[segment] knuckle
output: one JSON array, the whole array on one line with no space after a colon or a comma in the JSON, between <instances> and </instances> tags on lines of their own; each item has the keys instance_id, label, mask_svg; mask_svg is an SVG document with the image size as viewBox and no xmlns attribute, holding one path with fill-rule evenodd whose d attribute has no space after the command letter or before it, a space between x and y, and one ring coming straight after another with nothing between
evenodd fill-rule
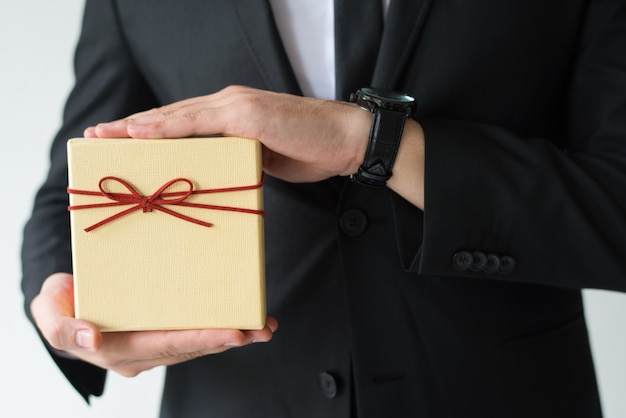
<instances>
[{"instance_id":1,"label":"knuckle","mask_svg":"<svg viewBox=\"0 0 626 418\"><path fill-rule=\"evenodd\" d=\"M175 348L171 347L167 347L159 353L159 357L164 358L175 358L181 355Z\"/></svg>"},{"instance_id":2,"label":"knuckle","mask_svg":"<svg viewBox=\"0 0 626 418\"><path fill-rule=\"evenodd\" d=\"M67 348L63 342L66 339L62 337L63 331L63 327L57 321L51 328L45 329L41 329L42 333L46 339L49 344L54 348L58 350L63 350Z\"/></svg>"},{"instance_id":3,"label":"knuckle","mask_svg":"<svg viewBox=\"0 0 626 418\"><path fill-rule=\"evenodd\" d=\"M165 109L160 112L160 116L164 118L169 118L174 117L177 111L173 109Z\"/></svg>"},{"instance_id":4,"label":"knuckle","mask_svg":"<svg viewBox=\"0 0 626 418\"><path fill-rule=\"evenodd\" d=\"M163 359L168 363L175 363L182 362L190 360L197 358L200 354L197 352L182 352L173 347L167 347L158 354Z\"/></svg>"},{"instance_id":5,"label":"knuckle","mask_svg":"<svg viewBox=\"0 0 626 418\"><path fill-rule=\"evenodd\" d=\"M201 353L194 352L192 353L183 353L179 355L177 359L182 362L184 362L192 360L197 358L201 356Z\"/></svg>"},{"instance_id":6,"label":"knuckle","mask_svg":"<svg viewBox=\"0 0 626 418\"><path fill-rule=\"evenodd\" d=\"M152 114L156 113L164 108L162 107L152 107L152 108L146 111L145 110L145 114ZM132 119L132 116L131 117Z\"/></svg>"},{"instance_id":7,"label":"knuckle","mask_svg":"<svg viewBox=\"0 0 626 418\"><path fill-rule=\"evenodd\" d=\"M202 112L200 111L189 111L187 112L186 112L182 115L186 122L191 123L195 122L199 119Z\"/></svg>"},{"instance_id":8,"label":"knuckle","mask_svg":"<svg viewBox=\"0 0 626 418\"><path fill-rule=\"evenodd\" d=\"M145 125L150 129L159 131L160 130L165 129L168 123L168 120L163 118L149 123Z\"/></svg>"},{"instance_id":9,"label":"knuckle","mask_svg":"<svg viewBox=\"0 0 626 418\"><path fill-rule=\"evenodd\" d=\"M123 119L124 124L127 125L135 123L137 121L137 117L135 116L130 116Z\"/></svg>"},{"instance_id":10,"label":"knuckle","mask_svg":"<svg viewBox=\"0 0 626 418\"><path fill-rule=\"evenodd\" d=\"M74 348L73 339L73 330L69 329L66 325L66 321L59 320L61 321L56 321L47 329L42 329L42 333L45 337L49 344L54 348L58 350L66 350Z\"/></svg>"}]
</instances>

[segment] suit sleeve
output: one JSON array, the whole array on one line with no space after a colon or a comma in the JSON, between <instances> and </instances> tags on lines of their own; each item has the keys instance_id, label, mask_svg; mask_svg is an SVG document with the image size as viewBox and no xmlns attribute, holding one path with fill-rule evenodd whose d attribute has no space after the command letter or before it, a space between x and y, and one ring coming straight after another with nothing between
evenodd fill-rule
<instances>
[{"instance_id":1,"label":"suit sleeve","mask_svg":"<svg viewBox=\"0 0 626 418\"><path fill-rule=\"evenodd\" d=\"M97 123L116 119L157 105L153 95L130 57L120 30L113 2L98 0L86 2L81 35L75 52L75 85L67 101L62 126L52 144L50 155L50 168L46 179L36 195L31 216L24 228L22 251L22 286L26 313L31 321L30 304L39 291L44 280L50 275L57 272L71 272L71 259L67 188L66 141L73 137L80 137L86 127ZM48 347L51 354L68 379L86 400L91 395L100 395L103 391L106 372L89 364L59 356Z\"/></svg>"},{"instance_id":2,"label":"suit sleeve","mask_svg":"<svg viewBox=\"0 0 626 418\"><path fill-rule=\"evenodd\" d=\"M540 138L524 138L495 126L439 120L421 120L426 137L425 204L422 245L412 253L416 256L405 263L408 270L426 275L443 276L465 276L543 284L571 288L597 288L626 291L626 2L616 1L590 1L581 34L568 92L563 102L567 103L563 140L551 142ZM504 269L484 268L484 255L503 261Z\"/></svg>"}]
</instances>

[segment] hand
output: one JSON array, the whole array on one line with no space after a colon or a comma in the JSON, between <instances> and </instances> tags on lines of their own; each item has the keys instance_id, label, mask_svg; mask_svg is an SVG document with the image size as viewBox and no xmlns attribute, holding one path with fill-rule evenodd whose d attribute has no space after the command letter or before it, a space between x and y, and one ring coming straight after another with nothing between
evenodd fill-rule
<instances>
[{"instance_id":1,"label":"hand","mask_svg":"<svg viewBox=\"0 0 626 418\"><path fill-rule=\"evenodd\" d=\"M172 365L199 357L222 352L234 347L242 346L256 342L266 342L270 340L278 325L274 318L268 317L265 328L261 330L247 331L215 329L163 331L119 332L102 333L91 323L74 318L73 276L66 273L57 273L48 277L44 283L40 293L31 303L31 312L40 331L52 347L77 358L128 377L133 376L157 366Z\"/></svg>"},{"instance_id":2,"label":"hand","mask_svg":"<svg viewBox=\"0 0 626 418\"><path fill-rule=\"evenodd\" d=\"M361 109L353 103L315 99L276 93L238 86L232 86L210 95L189 99L133 115L123 119L87 128L84 133L85 137L115 138L120 137L147 138L172 138L217 135L248 137L257 139L264 145L263 156L263 168L269 175L291 182L309 182L320 181L338 175L349 175L355 173L363 161L369 138L372 114ZM388 183L390 188L420 209L424 208L424 137L421 125L410 118L406 123L392 175Z\"/></svg>"},{"instance_id":3,"label":"hand","mask_svg":"<svg viewBox=\"0 0 626 418\"><path fill-rule=\"evenodd\" d=\"M309 182L318 181L338 175L347 175L356 172L364 157L369 135L372 115L354 104L345 102L314 99L265 91L244 87L234 86L210 95L190 99L130 116L124 119L91 127L84 132L85 137L178 138L182 137L215 135L238 136L258 139L264 145L263 158L264 170L271 175L291 182Z\"/></svg>"}]
</instances>

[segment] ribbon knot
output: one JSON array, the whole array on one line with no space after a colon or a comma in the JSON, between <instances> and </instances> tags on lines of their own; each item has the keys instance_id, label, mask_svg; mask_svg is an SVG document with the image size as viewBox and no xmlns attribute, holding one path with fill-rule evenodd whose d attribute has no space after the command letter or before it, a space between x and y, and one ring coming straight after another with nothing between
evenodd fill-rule
<instances>
[{"instance_id":1,"label":"ribbon knot","mask_svg":"<svg viewBox=\"0 0 626 418\"><path fill-rule=\"evenodd\" d=\"M153 208L149 199L144 198L143 197L142 202L143 213L152 212L153 210Z\"/></svg>"},{"instance_id":2,"label":"ribbon knot","mask_svg":"<svg viewBox=\"0 0 626 418\"><path fill-rule=\"evenodd\" d=\"M206 227L211 227L213 224L173 211L163 205L170 205L255 214L264 216L264 212L260 210L193 203L185 201L194 194L218 193L256 189L262 186L263 182L255 185L249 186L215 189L194 190L192 182L185 178L176 178L169 181L164 184L150 196L144 196L139 193L127 182L120 178L112 176L105 176L98 183L99 192L72 189L68 187L68 193L85 195L106 197L113 202L69 206L68 210L75 210L129 205L133 206L104 219L84 229L89 232L125 215L141 209L143 213L159 211L189 222ZM122 185L129 193L110 192L105 189L105 182L115 182ZM182 191L167 192L168 189L179 183L184 183L187 187Z\"/></svg>"}]
</instances>

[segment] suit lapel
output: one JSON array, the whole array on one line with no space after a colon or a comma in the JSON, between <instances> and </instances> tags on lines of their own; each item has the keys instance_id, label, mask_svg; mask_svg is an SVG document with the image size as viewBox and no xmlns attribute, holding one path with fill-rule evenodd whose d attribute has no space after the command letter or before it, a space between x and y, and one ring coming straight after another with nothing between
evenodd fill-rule
<instances>
[{"instance_id":1,"label":"suit lapel","mask_svg":"<svg viewBox=\"0 0 626 418\"><path fill-rule=\"evenodd\" d=\"M269 90L301 95L301 91L294 73L291 67L273 18L273 14L268 0L231 0L238 24L242 30L246 44L259 72L267 84Z\"/></svg>"},{"instance_id":2,"label":"suit lapel","mask_svg":"<svg viewBox=\"0 0 626 418\"><path fill-rule=\"evenodd\" d=\"M259 72L271 90L302 95L301 91L280 38L268 0L231 0L231 4L247 45ZM371 85L378 87L393 89L397 84L424 26L431 6L434 0L391 0L377 61Z\"/></svg>"},{"instance_id":3,"label":"suit lapel","mask_svg":"<svg viewBox=\"0 0 626 418\"><path fill-rule=\"evenodd\" d=\"M389 8L377 61L372 82L372 86L390 89L394 89L398 82L423 28L431 6L434 0L391 0Z\"/></svg>"}]
</instances>

